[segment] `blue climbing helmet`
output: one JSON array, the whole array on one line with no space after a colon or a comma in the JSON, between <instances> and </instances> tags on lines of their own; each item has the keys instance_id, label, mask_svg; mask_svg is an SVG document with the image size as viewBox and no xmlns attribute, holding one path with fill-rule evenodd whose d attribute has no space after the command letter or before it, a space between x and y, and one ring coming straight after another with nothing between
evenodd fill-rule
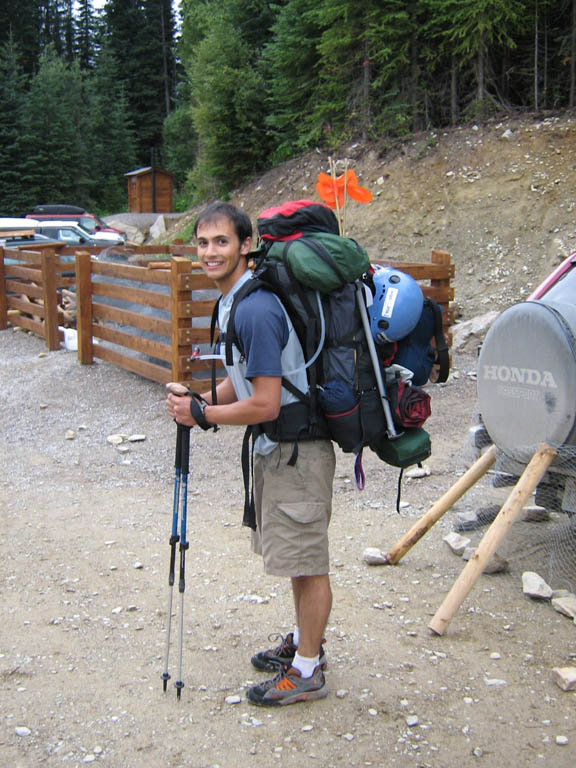
<instances>
[{"instance_id":1,"label":"blue climbing helmet","mask_svg":"<svg viewBox=\"0 0 576 768\"><path fill-rule=\"evenodd\" d=\"M370 317L371 331L375 341L379 343L393 342L401 339L411 332L416 325L422 313L424 299L421 288L415 280L407 274L391 267L381 267L375 264L373 279L375 290L373 302L368 309Z\"/></svg>"}]
</instances>

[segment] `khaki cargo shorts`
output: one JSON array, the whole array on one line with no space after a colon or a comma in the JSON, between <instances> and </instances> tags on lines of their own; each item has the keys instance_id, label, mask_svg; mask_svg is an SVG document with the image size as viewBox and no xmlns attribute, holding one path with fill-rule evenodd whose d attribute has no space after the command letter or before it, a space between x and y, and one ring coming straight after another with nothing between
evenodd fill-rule
<instances>
[{"instance_id":1,"label":"khaki cargo shorts","mask_svg":"<svg viewBox=\"0 0 576 768\"><path fill-rule=\"evenodd\" d=\"M280 443L271 454L265 456L254 454L254 488L257 528L252 537L252 550L263 556L265 573L272 575L291 577L321 575L329 573L328 527L331 515L333 482L335 467L335 456L332 444L329 440L299 441L298 448L298 459L293 467L287 464L293 449L293 443Z\"/></svg>"}]
</instances>

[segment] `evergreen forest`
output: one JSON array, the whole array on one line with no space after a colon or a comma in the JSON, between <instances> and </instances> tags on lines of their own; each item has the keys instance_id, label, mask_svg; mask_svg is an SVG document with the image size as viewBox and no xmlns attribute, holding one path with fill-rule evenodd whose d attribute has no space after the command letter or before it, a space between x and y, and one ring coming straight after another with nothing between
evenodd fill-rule
<instances>
[{"instance_id":1,"label":"evergreen forest","mask_svg":"<svg viewBox=\"0 0 576 768\"><path fill-rule=\"evenodd\" d=\"M391 139L498 116L566 111L575 107L576 0L179 0L0 0L0 215L23 215L40 202L80 204L101 214L126 210L126 172L154 164L174 174L176 208L225 194L252 175L315 147L334 150L344 142Z\"/></svg>"}]
</instances>

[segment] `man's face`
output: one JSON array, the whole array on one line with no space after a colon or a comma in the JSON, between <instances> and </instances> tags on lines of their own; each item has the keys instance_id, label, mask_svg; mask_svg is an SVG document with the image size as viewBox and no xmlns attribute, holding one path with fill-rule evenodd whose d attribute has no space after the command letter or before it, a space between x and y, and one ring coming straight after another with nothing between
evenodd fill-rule
<instances>
[{"instance_id":1,"label":"man's face","mask_svg":"<svg viewBox=\"0 0 576 768\"><path fill-rule=\"evenodd\" d=\"M233 286L246 269L246 263L245 259L251 248L251 238L247 238L241 244L232 222L226 217L222 217L213 221L200 222L197 232L197 252L199 261L206 275L216 282L221 291L225 293Z\"/></svg>"}]
</instances>

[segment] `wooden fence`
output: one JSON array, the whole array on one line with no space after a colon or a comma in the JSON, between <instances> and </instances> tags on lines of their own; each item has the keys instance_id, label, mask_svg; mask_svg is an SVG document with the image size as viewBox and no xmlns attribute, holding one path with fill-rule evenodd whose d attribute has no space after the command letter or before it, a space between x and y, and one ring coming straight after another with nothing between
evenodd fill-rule
<instances>
[{"instance_id":1,"label":"wooden fence","mask_svg":"<svg viewBox=\"0 0 576 768\"><path fill-rule=\"evenodd\" d=\"M191 361L192 349L209 344L209 326L216 295L213 283L205 277L193 258L195 250L187 246L142 247L132 249L133 258L142 257L139 264L118 263L94 259L87 249L75 252L75 263L65 263L72 249L49 247L35 252L0 249L0 329L6 328L9 321L45 338L49 350L60 347L62 312L58 307L61 288L76 285L78 357L81 364L91 364L96 357L124 369L158 382L181 381L196 390L206 388L211 361ZM444 307L443 322L447 338L451 341L449 329L454 320L450 304L454 297L452 283L454 269L449 252L433 251L430 262L394 262L393 266L410 274L419 282L425 295L433 298ZM156 263L149 261L153 255L161 260ZM376 260L379 265L390 263Z\"/></svg>"}]
</instances>

